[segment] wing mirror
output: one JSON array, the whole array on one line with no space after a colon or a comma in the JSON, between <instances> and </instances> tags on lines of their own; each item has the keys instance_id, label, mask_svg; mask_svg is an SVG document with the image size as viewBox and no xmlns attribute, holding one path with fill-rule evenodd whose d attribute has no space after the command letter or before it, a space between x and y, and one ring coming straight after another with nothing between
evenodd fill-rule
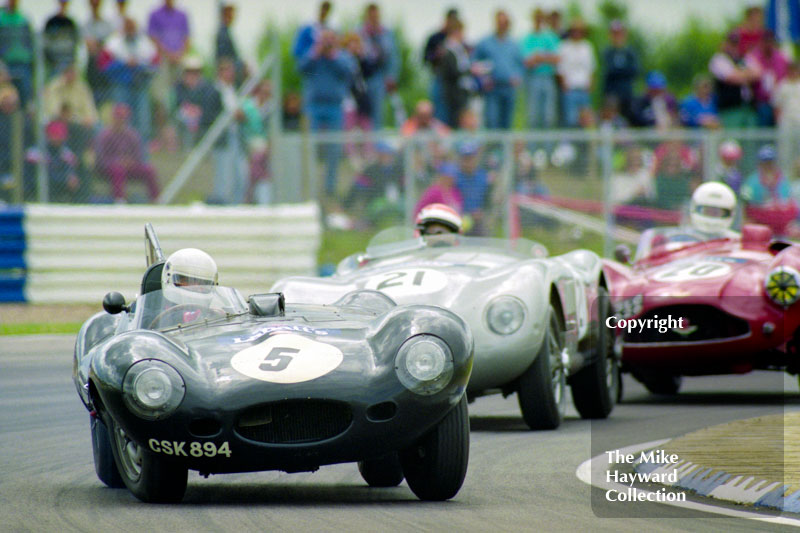
<instances>
[{"instance_id":1,"label":"wing mirror","mask_svg":"<svg viewBox=\"0 0 800 533\"><path fill-rule=\"evenodd\" d=\"M631 251L627 244L620 244L615 247L614 253L614 257L617 261L621 263L626 264L630 263L631 257Z\"/></svg>"},{"instance_id":2,"label":"wing mirror","mask_svg":"<svg viewBox=\"0 0 800 533\"><path fill-rule=\"evenodd\" d=\"M284 316L285 312L285 299L283 293L267 293L252 295L249 298L249 310L250 314L263 317L272 316Z\"/></svg>"},{"instance_id":3,"label":"wing mirror","mask_svg":"<svg viewBox=\"0 0 800 533\"><path fill-rule=\"evenodd\" d=\"M129 307L125 305L125 300L123 295L118 292L109 292L104 296L102 304L105 311L110 314L114 315L124 311L129 312Z\"/></svg>"}]
</instances>

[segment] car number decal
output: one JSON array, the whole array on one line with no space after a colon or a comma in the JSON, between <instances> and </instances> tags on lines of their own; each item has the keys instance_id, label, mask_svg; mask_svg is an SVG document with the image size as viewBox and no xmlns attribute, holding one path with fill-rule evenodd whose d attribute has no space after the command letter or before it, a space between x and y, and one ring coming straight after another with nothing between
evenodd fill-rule
<instances>
[{"instance_id":1,"label":"car number decal","mask_svg":"<svg viewBox=\"0 0 800 533\"><path fill-rule=\"evenodd\" d=\"M265 341L240 351L233 356L230 363L235 370L249 377L267 382L287 384L309 381L325 375L337 368L343 360L343 353L337 347L298 335L286 333L272 335Z\"/></svg>"},{"instance_id":2,"label":"car number decal","mask_svg":"<svg viewBox=\"0 0 800 533\"><path fill-rule=\"evenodd\" d=\"M387 272L371 277L366 283L364 288L381 291L390 296L396 296L434 293L444 288L447 283L446 275L436 270L428 269L410 269Z\"/></svg>"},{"instance_id":3,"label":"car number decal","mask_svg":"<svg viewBox=\"0 0 800 533\"><path fill-rule=\"evenodd\" d=\"M731 266L726 263L718 261L705 261L701 262L682 263L665 268L652 276L653 281L666 282L677 282L713 278L723 276L727 274L731 271Z\"/></svg>"},{"instance_id":4,"label":"car number decal","mask_svg":"<svg viewBox=\"0 0 800 533\"><path fill-rule=\"evenodd\" d=\"M213 442L181 441L158 440L151 438L148 442L148 446L153 452L176 456L187 457L214 457L220 455L230 458L231 452L228 441L223 442L219 447Z\"/></svg>"}]
</instances>

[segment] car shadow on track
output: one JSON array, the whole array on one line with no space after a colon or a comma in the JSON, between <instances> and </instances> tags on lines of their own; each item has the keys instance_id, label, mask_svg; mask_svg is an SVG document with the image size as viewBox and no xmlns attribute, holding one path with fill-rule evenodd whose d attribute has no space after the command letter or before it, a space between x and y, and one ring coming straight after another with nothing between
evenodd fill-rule
<instances>
[{"instance_id":1,"label":"car shadow on track","mask_svg":"<svg viewBox=\"0 0 800 533\"><path fill-rule=\"evenodd\" d=\"M209 482L199 479L190 480L182 503L175 505L227 505L231 506L246 505L282 505L294 507L318 507L329 504L337 506L348 505L424 505L428 504L443 505L457 505L457 501L439 502L423 502L416 498L405 484L391 488L370 488L365 485L349 484L278 483L226 482ZM90 501L97 505L124 505L128 504L147 505L139 501L126 489L110 489L106 487L99 486L71 492L71 498L83 501Z\"/></svg>"},{"instance_id":2,"label":"car shadow on track","mask_svg":"<svg viewBox=\"0 0 800 533\"><path fill-rule=\"evenodd\" d=\"M800 405L800 393L785 393L781 391L769 392L753 391L723 392L709 391L707 392L689 392L672 395L660 395L645 393L630 396L625 398L621 405L704 405L713 406L717 405L770 406Z\"/></svg>"},{"instance_id":3,"label":"car shadow on track","mask_svg":"<svg viewBox=\"0 0 800 533\"><path fill-rule=\"evenodd\" d=\"M483 415L479 416L474 415L470 417L470 430L473 432L529 432L533 431L526 425L521 416L504 416L500 415L492 416ZM562 422L560 429L569 424L580 422L579 418L566 417ZM540 431L553 431L551 430L537 430Z\"/></svg>"}]
</instances>

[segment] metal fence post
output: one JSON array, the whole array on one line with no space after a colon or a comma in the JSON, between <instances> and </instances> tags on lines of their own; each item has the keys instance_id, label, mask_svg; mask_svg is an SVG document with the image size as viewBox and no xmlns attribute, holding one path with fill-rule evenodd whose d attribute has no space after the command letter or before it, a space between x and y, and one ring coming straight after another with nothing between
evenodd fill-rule
<instances>
[{"instance_id":1,"label":"metal fence post","mask_svg":"<svg viewBox=\"0 0 800 533\"><path fill-rule=\"evenodd\" d=\"M414 169L414 157L415 141L414 137L410 137L403 147L403 169L404 191L404 202L405 218L407 225L412 226L414 222L414 210L417 200L417 196L415 188Z\"/></svg>"},{"instance_id":2,"label":"metal fence post","mask_svg":"<svg viewBox=\"0 0 800 533\"><path fill-rule=\"evenodd\" d=\"M37 196L39 202L47 202L49 199L49 182L46 158L45 125L45 119L43 105L37 104L44 102L44 88L46 81L46 73L44 59L43 45L41 39L35 37L34 42L35 56L34 92L36 96L35 115L36 139L37 150L39 151L40 155L37 165Z\"/></svg>"},{"instance_id":3,"label":"metal fence post","mask_svg":"<svg viewBox=\"0 0 800 533\"><path fill-rule=\"evenodd\" d=\"M612 256L614 244L614 224L613 209L611 191L612 160L613 154L613 146L614 140L612 128L601 128L600 132L601 138L601 170L603 205L603 217L605 224L603 248L604 256L608 257Z\"/></svg>"},{"instance_id":4,"label":"metal fence post","mask_svg":"<svg viewBox=\"0 0 800 533\"><path fill-rule=\"evenodd\" d=\"M11 143L11 171L13 182L12 202L16 204L22 204L24 197L23 157L24 147L24 132L23 111L18 109L12 116Z\"/></svg>"},{"instance_id":5,"label":"metal fence post","mask_svg":"<svg viewBox=\"0 0 800 533\"><path fill-rule=\"evenodd\" d=\"M512 139L511 135L505 134L502 139L503 155L503 164L501 170L501 177L504 196L501 202L507 207L501 211L505 214L503 228L503 237L510 238L512 231L511 223L512 217L509 211L511 204L511 199L514 192L514 186L513 171L514 167Z\"/></svg>"},{"instance_id":6,"label":"metal fence post","mask_svg":"<svg viewBox=\"0 0 800 533\"><path fill-rule=\"evenodd\" d=\"M286 194L282 194L284 187L278 187L286 183L287 176L284 176L282 161L282 135L283 131L282 116L282 94L281 87L282 81L280 35L277 31L273 31L271 42L272 54L275 59L271 72L272 94L272 110L269 121L269 167L273 190L273 202L278 199L285 200Z\"/></svg>"}]
</instances>

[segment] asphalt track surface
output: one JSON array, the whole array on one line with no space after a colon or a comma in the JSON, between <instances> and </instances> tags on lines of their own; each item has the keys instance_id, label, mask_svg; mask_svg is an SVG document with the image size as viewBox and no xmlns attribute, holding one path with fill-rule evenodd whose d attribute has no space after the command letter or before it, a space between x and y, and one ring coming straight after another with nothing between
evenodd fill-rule
<instances>
[{"instance_id":1,"label":"asphalt track surface","mask_svg":"<svg viewBox=\"0 0 800 533\"><path fill-rule=\"evenodd\" d=\"M549 531L649 531L783 531L791 528L649 503L621 504L605 502L604 492L580 482L574 473L581 462L608 449L677 436L708 425L800 407L797 381L776 373L756 373L744 376L687 380L682 394L673 399L653 397L626 377L626 398L607 421L593 423L579 419L571 409L562 427L555 431L527 432L519 416L515 398L487 397L470 404L472 431L470 466L463 488L452 502L436 503L419 502L404 483L395 489L368 489L353 465L328 466L309 474L260 473L212 476L206 480L191 471L184 503L177 505L145 505L124 489L106 489L96 478L92 462L88 415L78 398L71 379L73 337L67 336L32 337L0 337L0 531Z\"/></svg>"}]
</instances>

